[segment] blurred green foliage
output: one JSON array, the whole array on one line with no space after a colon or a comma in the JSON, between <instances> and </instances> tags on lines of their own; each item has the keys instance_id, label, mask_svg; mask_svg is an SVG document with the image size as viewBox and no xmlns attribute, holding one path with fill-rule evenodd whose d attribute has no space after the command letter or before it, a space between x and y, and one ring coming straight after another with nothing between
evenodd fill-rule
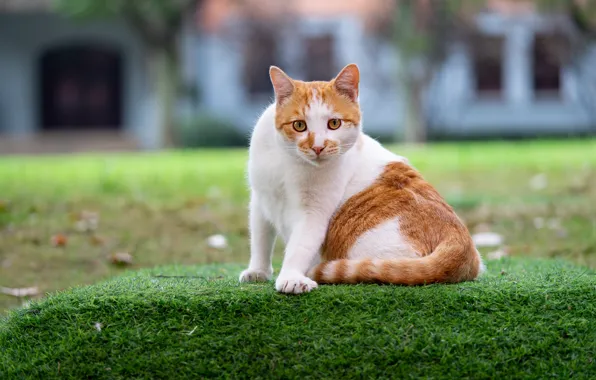
<instances>
[{"instance_id":1,"label":"blurred green foliage","mask_svg":"<svg viewBox=\"0 0 596 380\"><path fill-rule=\"evenodd\" d=\"M232 122L205 112L201 112L196 116L178 123L176 130L175 142L178 146L187 148L200 147L243 147L248 145L249 134L240 128Z\"/></svg>"}]
</instances>

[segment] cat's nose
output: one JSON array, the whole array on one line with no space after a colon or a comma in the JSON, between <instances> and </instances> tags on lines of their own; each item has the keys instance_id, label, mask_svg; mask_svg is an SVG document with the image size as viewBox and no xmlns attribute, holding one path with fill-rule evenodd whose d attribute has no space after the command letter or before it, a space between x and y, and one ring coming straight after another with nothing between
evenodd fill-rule
<instances>
[{"instance_id":1,"label":"cat's nose","mask_svg":"<svg viewBox=\"0 0 596 380\"><path fill-rule=\"evenodd\" d=\"M318 157L325 148L324 146L320 147L317 147L313 146L312 149L316 154Z\"/></svg>"}]
</instances>

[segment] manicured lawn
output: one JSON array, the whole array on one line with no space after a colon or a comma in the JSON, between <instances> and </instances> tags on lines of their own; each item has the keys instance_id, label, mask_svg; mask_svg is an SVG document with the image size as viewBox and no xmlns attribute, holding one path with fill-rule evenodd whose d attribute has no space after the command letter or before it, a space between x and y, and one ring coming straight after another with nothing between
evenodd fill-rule
<instances>
[{"instance_id":1,"label":"manicured lawn","mask_svg":"<svg viewBox=\"0 0 596 380\"><path fill-rule=\"evenodd\" d=\"M594 300L596 277L594 272L565 262L516 258L489 262L489 272L477 282L417 287L376 286L324 286L305 296L278 295L271 284L250 285L237 283L238 265L172 266L133 273L92 286L72 289L13 312L6 321L0 320L0 379L96 378L117 379L140 378L313 378L317 379L380 378L512 379L517 378L596 378L596 304Z\"/></svg>"},{"instance_id":2,"label":"manicured lawn","mask_svg":"<svg viewBox=\"0 0 596 380\"><path fill-rule=\"evenodd\" d=\"M246 207L248 193L245 180L246 151L242 150L214 150L124 154L107 156L93 155L38 157L0 157L0 286L15 288L38 286L43 293L82 284L91 284L122 272L122 268L112 264L108 257L115 253L130 253L133 258L132 269L168 264L195 264L225 262L245 263L248 259ZM395 146L395 151L408 157L454 206L472 230L486 229L503 234L510 256L561 257L596 269L596 140L508 143L432 144L422 148ZM78 215L84 211L98 212L100 222L94 231L80 232L76 225ZM222 250L210 248L205 239L216 232L227 236L229 246ZM22 304L19 299L0 294L0 315L8 308ZM65 247L54 247L51 241L58 233L67 238ZM532 182L544 185L533 188Z\"/></svg>"}]
</instances>

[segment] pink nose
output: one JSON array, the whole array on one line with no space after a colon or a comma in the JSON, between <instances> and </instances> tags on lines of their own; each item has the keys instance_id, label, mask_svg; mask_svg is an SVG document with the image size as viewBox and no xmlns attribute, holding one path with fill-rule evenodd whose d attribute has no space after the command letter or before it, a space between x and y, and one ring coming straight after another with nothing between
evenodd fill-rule
<instances>
[{"instance_id":1,"label":"pink nose","mask_svg":"<svg viewBox=\"0 0 596 380\"><path fill-rule=\"evenodd\" d=\"M321 152L325 149L324 145L323 147L314 147L313 145L312 149L316 154L317 156L321 154Z\"/></svg>"}]
</instances>

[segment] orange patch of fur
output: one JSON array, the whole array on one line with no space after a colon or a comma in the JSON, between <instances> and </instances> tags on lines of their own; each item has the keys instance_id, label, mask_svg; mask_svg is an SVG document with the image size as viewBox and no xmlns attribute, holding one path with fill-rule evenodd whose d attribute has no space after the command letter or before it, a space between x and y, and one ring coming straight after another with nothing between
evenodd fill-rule
<instances>
[{"instance_id":1,"label":"orange patch of fur","mask_svg":"<svg viewBox=\"0 0 596 380\"><path fill-rule=\"evenodd\" d=\"M417 285L441 282L450 283L476 279L479 273L481 262L468 230L452 209L431 185L427 183L417 171L405 163L395 162L387 165L384 172L373 185L350 198L338 211L330 223L323 249L323 262L311 272L314 280L321 283L341 283L374 282L413 285ZM400 232L420 257L416 258L399 258L387 260L349 260L347 256L350 249L361 235L383 222L399 216ZM324 269L333 261L334 274ZM351 267L353 275L349 278L345 276Z\"/></svg>"},{"instance_id":2,"label":"orange patch of fur","mask_svg":"<svg viewBox=\"0 0 596 380\"><path fill-rule=\"evenodd\" d=\"M303 151L307 151L311 149L313 147L315 138L315 134L312 132L303 132L308 134L306 139L303 140L298 143L298 148Z\"/></svg>"},{"instance_id":3,"label":"orange patch of fur","mask_svg":"<svg viewBox=\"0 0 596 380\"><path fill-rule=\"evenodd\" d=\"M308 108L313 101L315 92L322 102L329 106L333 111L341 115L342 122L342 128L349 127L355 127L359 125L361 120L361 115L359 105L347 97L338 92L334 85L334 81L326 82L306 82L293 80L294 90L291 96L281 104L277 104L276 109L275 121L276 127L288 140L296 141L300 134L293 129L292 122L296 120L305 120Z\"/></svg>"}]
</instances>

